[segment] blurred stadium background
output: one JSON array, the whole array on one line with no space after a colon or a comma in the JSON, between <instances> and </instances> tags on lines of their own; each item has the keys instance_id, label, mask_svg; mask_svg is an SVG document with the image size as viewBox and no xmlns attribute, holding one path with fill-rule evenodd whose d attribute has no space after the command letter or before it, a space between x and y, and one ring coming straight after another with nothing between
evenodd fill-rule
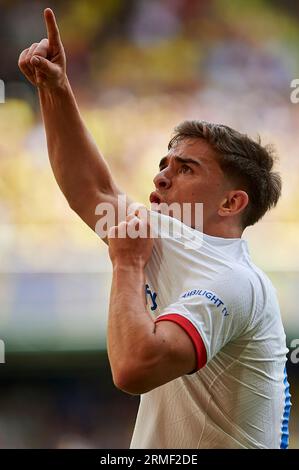
<instances>
[{"instance_id":1,"label":"blurred stadium background","mask_svg":"<svg viewBox=\"0 0 299 470\"><path fill-rule=\"evenodd\" d=\"M244 232L254 261L267 272L277 288L289 345L299 334L297 295L299 283L299 215L299 106L290 102L291 80L299 77L299 5L297 1L237 0L140 0L4 1L0 2L2 20L0 32L1 79L5 82L6 103L0 105L0 338L5 342L6 364L0 364L0 448L117 448L129 446L139 398L124 394L113 387L106 351L105 335L111 272L106 248L69 208L54 180L48 160L36 92L18 71L17 62L20 51L45 36L42 12L44 7L52 7L56 13L68 59L68 73L86 123L109 162L119 184L137 200L146 203L160 156L164 155L173 126L187 118L197 118L228 124L253 136L260 134L264 143L274 143L280 158L279 168L284 179L283 196L277 209L265 217L262 222ZM298 448L299 386L298 365L289 362L288 366L293 405L290 424L290 448Z\"/></svg>"}]
</instances>

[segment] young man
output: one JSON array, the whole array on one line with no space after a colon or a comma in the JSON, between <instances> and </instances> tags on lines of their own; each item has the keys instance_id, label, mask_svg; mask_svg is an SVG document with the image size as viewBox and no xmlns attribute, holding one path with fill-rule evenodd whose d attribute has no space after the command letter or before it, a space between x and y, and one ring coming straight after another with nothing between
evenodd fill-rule
<instances>
[{"instance_id":1,"label":"young man","mask_svg":"<svg viewBox=\"0 0 299 470\"><path fill-rule=\"evenodd\" d=\"M244 228L257 222L279 199L281 188L280 177L272 171L273 158L266 148L228 127L197 121L186 122L177 127L166 156L161 159L160 170L154 181L156 189L150 196L150 202L166 206L175 203L182 207L188 202L192 210L188 225L163 213L151 212L152 218L158 221L158 238L133 238L128 235L134 227L146 229L147 221L137 212L133 212L117 225L110 224L108 236L101 236L108 245L113 266L113 275L108 324L108 353L114 381L117 387L129 393L142 395L131 448L286 448L288 444L288 419L290 407L290 396L285 370L287 348L275 291L268 278L250 260L246 242L240 238ZM55 177L71 208L94 230L99 219L95 209L99 203L109 203L118 212L118 198L122 193L115 183L105 161L90 137L82 121L66 75L65 56L53 12L49 8L44 12L49 37L34 44L20 55L19 66L28 79L37 86L46 130L49 155ZM198 230L196 219L197 202L203 203L203 233ZM179 233L181 237L169 236L169 225Z\"/></svg>"}]
</instances>

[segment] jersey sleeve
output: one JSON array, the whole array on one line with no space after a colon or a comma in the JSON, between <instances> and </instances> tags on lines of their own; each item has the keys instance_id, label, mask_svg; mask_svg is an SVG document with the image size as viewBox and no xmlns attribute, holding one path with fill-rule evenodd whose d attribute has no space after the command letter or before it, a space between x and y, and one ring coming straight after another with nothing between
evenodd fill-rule
<instances>
[{"instance_id":1,"label":"jersey sleeve","mask_svg":"<svg viewBox=\"0 0 299 470\"><path fill-rule=\"evenodd\" d=\"M201 368L213 358L225 345L245 332L249 325L254 314L254 290L251 281L242 273L234 272L227 279L223 278L203 286L199 285L192 289L182 292L177 301L164 308L155 321L158 322L167 320L175 322L183 328L189 336L193 343L197 357L197 371Z\"/></svg>"}]
</instances>

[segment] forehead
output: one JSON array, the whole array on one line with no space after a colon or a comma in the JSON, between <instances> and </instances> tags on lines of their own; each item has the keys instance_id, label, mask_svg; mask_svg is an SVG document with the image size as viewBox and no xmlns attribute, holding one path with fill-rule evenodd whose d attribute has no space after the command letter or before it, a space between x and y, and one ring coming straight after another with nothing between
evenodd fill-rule
<instances>
[{"instance_id":1,"label":"forehead","mask_svg":"<svg viewBox=\"0 0 299 470\"><path fill-rule=\"evenodd\" d=\"M192 159L196 160L207 166L219 166L217 162L215 152L211 146L204 139L196 138L184 138L186 139L179 140L169 151L167 156L192 157Z\"/></svg>"}]
</instances>

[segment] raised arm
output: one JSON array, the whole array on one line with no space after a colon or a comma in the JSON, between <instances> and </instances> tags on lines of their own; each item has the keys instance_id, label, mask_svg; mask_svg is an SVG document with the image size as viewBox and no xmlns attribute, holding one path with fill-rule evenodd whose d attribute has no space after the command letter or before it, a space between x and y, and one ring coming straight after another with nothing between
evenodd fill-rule
<instances>
[{"instance_id":1,"label":"raised arm","mask_svg":"<svg viewBox=\"0 0 299 470\"><path fill-rule=\"evenodd\" d=\"M48 37L26 49L21 54L19 60L19 67L28 80L38 88L40 104L47 137L47 143L50 162L57 182L72 209L94 230L100 215L95 215L95 208L100 203L112 203L116 210L117 196L121 194L114 181L107 164L85 126L82 119L66 73L66 58L54 14L51 9L45 9L44 14Z\"/></svg>"}]
</instances>

